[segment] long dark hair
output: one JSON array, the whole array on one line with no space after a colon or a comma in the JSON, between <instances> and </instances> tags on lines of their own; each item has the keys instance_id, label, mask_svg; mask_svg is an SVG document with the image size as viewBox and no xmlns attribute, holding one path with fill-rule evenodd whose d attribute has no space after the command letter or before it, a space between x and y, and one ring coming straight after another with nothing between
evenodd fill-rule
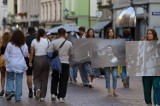
<instances>
[{"instance_id":1,"label":"long dark hair","mask_svg":"<svg viewBox=\"0 0 160 106\"><path fill-rule=\"evenodd\" d=\"M45 35L45 30L43 29L39 29L38 32L37 38L36 38L38 42L41 40L39 39Z\"/></svg>"},{"instance_id":2,"label":"long dark hair","mask_svg":"<svg viewBox=\"0 0 160 106\"><path fill-rule=\"evenodd\" d=\"M117 37L114 35L114 29L112 28L108 28L106 32L106 38L109 39L109 31L112 30L113 32L113 39Z\"/></svg>"},{"instance_id":3,"label":"long dark hair","mask_svg":"<svg viewBox=\"0 0 160 106\"><path fill-rule=\"evenodd\" d=\"M89 31L92 30L93 32L93 38L95 38L94 31L94 29L90 28L87 30L87 33L86 38L90 38Z\"/></svg>"},{"instance_id":4,"label":"long dark hair","mask_svg":"<svg viewBox=\"0 0 160 106\"><path fill-rule=\"evenodd\" d=\"M15 30L17 31L14 31L11 37L11 38L10 42L14 45L20 47L25 44L25 36L23 32L19 30Z\"/></svg>"},{"instance_id":5,"label":"long dark hair","mask_svg":"<svg viewBox=\"0 0 160 106\"><path fill-rule=\"evenodd\" d=\"M153 36L153 40L158 40L157 32L153 29L149 29L148 28L147 33L150 31L151 31ZM148 36L146 39L148 40Z\"/></svg>"}]
</instances>

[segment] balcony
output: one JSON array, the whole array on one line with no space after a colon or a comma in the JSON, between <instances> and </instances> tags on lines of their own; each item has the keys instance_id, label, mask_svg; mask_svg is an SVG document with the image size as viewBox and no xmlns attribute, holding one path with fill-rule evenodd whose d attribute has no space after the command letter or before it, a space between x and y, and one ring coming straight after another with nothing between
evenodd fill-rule
<instances>
[{"instance_id":1,"label":"balcony","mask_svg":"<svg viewBox=\"0 0 160 106\"><path fill-rule=\"evenodd\" d=\"M98 3L98 8L108 8L112 7L113 0L98 0L97 5Z\"/></svg>"}]
</instances>

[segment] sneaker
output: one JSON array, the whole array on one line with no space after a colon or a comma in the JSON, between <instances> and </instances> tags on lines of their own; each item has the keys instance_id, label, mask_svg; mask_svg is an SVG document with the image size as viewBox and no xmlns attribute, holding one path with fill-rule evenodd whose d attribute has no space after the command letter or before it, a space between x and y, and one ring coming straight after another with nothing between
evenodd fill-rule
<instances>
[{"instance_id":1,"label":"sneaker","mask_svg":"<svg viewBox=\"0 0 160 106\"><path fill-rule=\"evenodd\" d=\"M29 92L28 96L29 98L33 98L33 92Z\"/></svg>"},{"instance_id":2,"label":"sneaker","mask_svg":"<svg viewBox=\"0 0 160 106\"><path fill-rule=\"evenodd\" d=\"M111 97L112 96L111 89L108 89L108 97Z\"/></svg>"},{"instance_id":3,"label":"sneaker","mask_svg":"<svg viewBox=\"0 0 160 106\"><path fill-rule=\"evenodd\" d=\"M89 88L93 88L93 87L90 83L88 86Z\"/></svg>"},{"instance_id":4,"label":"sneaker","mask_svg":"<svg viewBox=\"0 0 160 106\"><path fill-rule=\"evenodd\" d=\"M85 84L82 86L87 87L88 87L88 84Z\"/></svg>"},{"instance_id":5,"label":"sneaker","mask_svg":"<svg viewBox=\"0 0 160 106\"><path fill-rule=\"evenodd\" d=\"M66 102L65 101L65 99L63 98L59 98L59 102L62 103Z\"/></svg>"},{"instance_id":6,"label":"sneaker","mask_svg":"<svg viewBox=\"0 0 160 106\"><path fill-rule=\"evenodd\" d=\"M77 83L77 79L74 79L74 82Z\"/></svg>"},{"instance_id":7,"label":"sneaker","mask_svg":"<svg viewBox=\"0 0 160 106\"><path fill-rule=\"evenodd\" d=\"M17 102L21 102L21 100L14 100Z\"/></svg>"},{"instance_id":8,"label":"sneaker","mask_svg":"<svg viewBox=\"0 0 160 106\"><path fill-rule=\"evenodd\" d=\"M40 98L40 102L44 102L45 100L45 98Z\"/></svg>"},{"instance_id":9,"label":"sneaker","mask_svg":"<svg viewBox=\"0 0 160 106\"><path fill-rule=\"evenodd\" d=\"M56 97L53 93L51 96L51 101L56 101Z\"/></svg>"},{"instance_id":10,"label":"sneaker","mask_svg":"<svg viewBox=\"0 0 160 106\"><path fill-rule=\"evenodd\" d=\"M5 93L5 98L7 98L8 94L9 93Z\"/></svg>"},{"instance_id":11,"label":"sneaker","mask_svg":"<svg viewBox=\"0 0 160 106\"><path fill-rule=\"evenodd\" d=\"M41 93L40 89L37 89L36 92L36 97L35 95L36 100L39 100L40 99L40 95Z\"/></svg>"},{"instance_id":12,"label":"sneaker","mask_svg":"<svg viewBox=\"0 0 160 106\"><path fill-rule=\"evenodd\" d=\"M113 91L113 94L116 98L118 96L117 91L115 88Z\"/></svg>"},{"instance_id":13,"label":"sneaker","mask_svg":"<svg viewBox=\"0 0 160 106\"><path fill-rule=\"evenodd\" d=\"M0 96L3 96L5 92L4 91L3 89L0 93Z\"/></svg>"},{"instance_id":14,"label":"sneaker","mask_svg":"<svg viewBox=\"0 0 160 106\"><path fill-rule=\"evenodd\" d=\"M14 94L14 92L12 92L7 96L6 100L7 98L7 101L9 101L13 98L12 97L16 96Z\"/></svg>"}]
</instances>

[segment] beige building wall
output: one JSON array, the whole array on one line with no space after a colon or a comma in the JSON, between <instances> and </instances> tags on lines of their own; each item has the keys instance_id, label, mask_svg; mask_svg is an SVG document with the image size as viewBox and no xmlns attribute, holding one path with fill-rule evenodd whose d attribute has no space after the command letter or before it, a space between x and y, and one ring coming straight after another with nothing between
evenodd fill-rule
<instances>
[{"instance_id":1,"label":"beige building wall","mask_svg":"<svg viewBox=\"0 0 160 106\"><path fill-rule=\"evenodd\" d=\"M29 24L30 27L32 21L38 21L39 20L40 8L40 1L38 0L17 0L17 16L19 20L19 22L28 22ZM10 4L14 5L12 4L14 3L11 3L12 0L8 0L10 1ZM10 10L15 10L13 9L14 7ZM23 14L21 17L20 14ZM25 14L27 15L24 15Z\"/></svg>"},{"instance_id":2,"label":"beige building wall","mask_svg":"<svg viewBox=\"0 0 160 106\"><path fill-rule=\"evenodd\" d=\"M60 23L63 19L62 14L63 10L62 9L63 7L62 2L63 4L62 0L41 0L40 3L40 23L44 24L44 26L46 30L46 31L51 27L53 23Z\"/></svg>"},{"instance_id":3,"label":"beige building wall","mask_svg":"<svg viewBox=\"0 0 160 106\"><path fill-rule=\"evenodd\" d=\"M62 20L61 16L62 18L62 0L41 0L40 5L41 9L40 7L41 14L40 12L40 22L46 22L57 21L61 21Z\"/></svg>"},{"instance_id":4,"label":"beige building wall","mask_svg":"<svg viewBox=\"0 0 160 106\"><path fill-rule=\"evenodd\" d=\"M8 13L13 15L14 13L14 7L13 3L14 5L14 0L8 0L8 7L7 5L8 9Z\"/></svg>"}]
</instances>

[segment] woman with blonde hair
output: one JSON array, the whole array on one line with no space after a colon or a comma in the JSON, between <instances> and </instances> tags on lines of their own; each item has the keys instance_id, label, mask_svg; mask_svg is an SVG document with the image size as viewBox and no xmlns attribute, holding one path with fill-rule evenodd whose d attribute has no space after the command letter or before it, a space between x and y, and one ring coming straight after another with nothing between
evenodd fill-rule
<instances>
[{"instance_id":1,"label":"woman with blonde hair","mask_svg":"<svg viewBox=\"0 0 160 106\"><path fill-rule=\"evenodd\" d=\"M7 45L10 40L11 36L9 32L5 32L2 37L0 41L0 63L1 77L1 81L2 91L0 92L0 96L3 96L5 92L4 89L5 85L5 81L6 69L5 64L6 62L4 60L4 53Z\"/></svg>"}]
</instances>

